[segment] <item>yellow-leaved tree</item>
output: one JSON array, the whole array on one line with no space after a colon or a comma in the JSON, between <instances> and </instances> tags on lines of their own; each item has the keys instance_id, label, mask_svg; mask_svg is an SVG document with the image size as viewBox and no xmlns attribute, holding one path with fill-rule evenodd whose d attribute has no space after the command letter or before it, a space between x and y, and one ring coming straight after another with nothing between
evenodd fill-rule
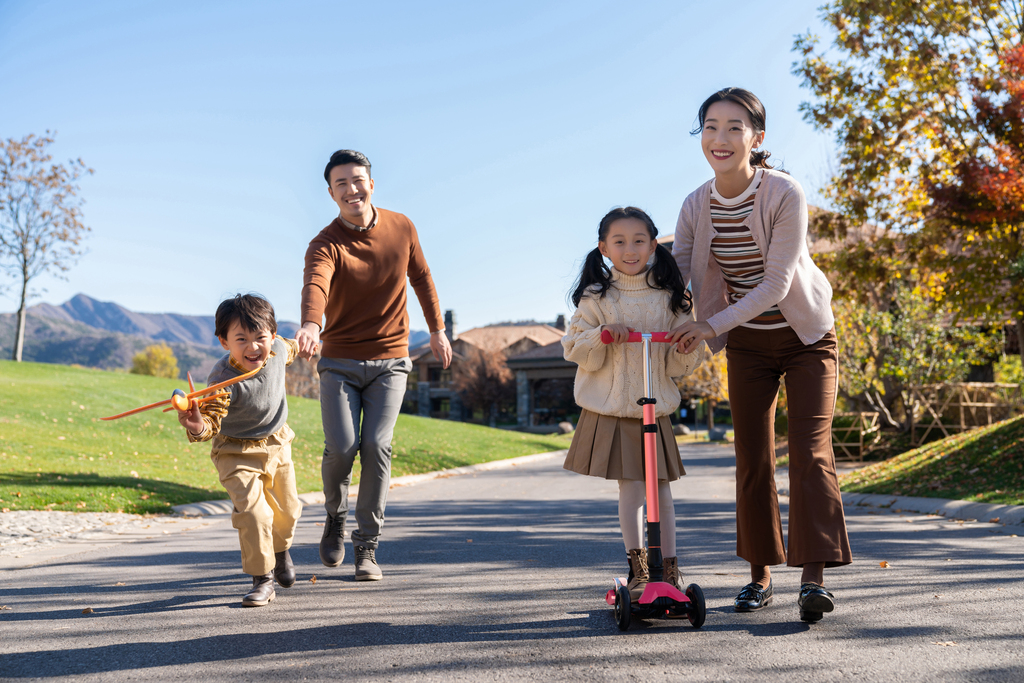
<instances>
[{"instance_id":1,"label":"yellow-leaved tree","mask_svg":"<svg viewBox=\"0 0 1024 683\"><path fill-rule=\"evenodd\" d=\"M165 343L148 346L144 351L134 356L131 374L137 374L168 378L178 378L179 372L177 361L172 349Z\"/></svg>"}]
</instances>

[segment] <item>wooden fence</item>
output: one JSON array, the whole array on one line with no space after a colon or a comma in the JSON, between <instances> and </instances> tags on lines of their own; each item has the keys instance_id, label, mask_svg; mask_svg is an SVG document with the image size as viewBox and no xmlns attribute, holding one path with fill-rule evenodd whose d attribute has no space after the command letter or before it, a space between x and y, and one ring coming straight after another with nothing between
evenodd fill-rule
<instances>
[{"instance_id":1,"label":"wooden fence","mask_svg":"<svg viewBox=\"0 0 1024 683\"><path fill-rule=\"evenodd\" d=\"M1020 385L996 383L954 383L926 385L911 388L911 437L914 447L925 443L933 432L939 432L944 436L982 426L986 426L1024 412L1024 404Z\"/></svg>"},{"instance_id":2,"label":"wooden fence","mask_svg":"<svg viewBox=\"0 0 1024 683\"><path fill-rule=\"evenodd\" d=\"M880 435L879 414L875 412L842 412L835 413L832 426L832 441L836 458L841 460L846 459L862 462L864 456L878 442Z\"/></svg>"}]
</instances>

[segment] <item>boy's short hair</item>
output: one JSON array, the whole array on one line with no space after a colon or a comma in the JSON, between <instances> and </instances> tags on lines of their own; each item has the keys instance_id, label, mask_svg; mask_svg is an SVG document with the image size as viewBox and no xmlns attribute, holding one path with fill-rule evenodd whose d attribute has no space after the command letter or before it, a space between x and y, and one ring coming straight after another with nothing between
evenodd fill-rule
<instances>
[{"instance_id":1,"label":"boy's short hair","mask_svg":"<svg viewBox=\"0 0 1024 683\"><path fill-rule=\"evenodd\" d=\"M342 149L334 152L326 166L324 173L325 180L330 186L330 174L332 169L337 166L349 164L355 164L366 168L368 176L372 177L370 163L367 157L363 153L353 150Z\"/></svg>"},{"instance_id":2,"label":"boy's short hair","mask_svg":"<svg viewBox=\"0 0 1024 683\"><path fill-rule=\"evenodd\" d=\"M238 321L243 328L253 332L265 329L269 330L272 334L276 334L277 330L276 316L273 307L268 300L257 294L238 294L232 298L222 301L218 307L215 316L215 333L218 338L226 339L232 323Z\"/></svg>"}]
</instances>

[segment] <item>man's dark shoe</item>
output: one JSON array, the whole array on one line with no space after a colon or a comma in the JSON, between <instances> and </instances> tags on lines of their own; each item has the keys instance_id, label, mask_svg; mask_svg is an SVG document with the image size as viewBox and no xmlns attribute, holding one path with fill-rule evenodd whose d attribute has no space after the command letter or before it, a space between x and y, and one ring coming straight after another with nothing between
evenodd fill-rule
<instances>
[{"instance_id":1,"label":"man's dark shoe","mask_svg":"<svg viewBox=\"0 0 1024 683\"><path fill-rule=\"evenodd\" d=\"M345 519L339 516L335 517L328 514L324 524L324 530L319 549L321 561L326 567L337 567L343 562L345 554L344 544L345 528Z\"/></svg>"},{"instance_id":2,"label":"man's dark shoe","mask_svg":"<svg viewBox=\"0 0 1024 683\"><path fill-rule=\"evenodd\" d=\"M375 560L375 549L361 546L355 546L355 581L376 581L382 579L382 574L380 569Z\"/></svg>"},{"instance_id":3,"label":"man's dark shoe","mask_svg":"<svg viewBox=\"0 0 1024 683\"><path fill-rule=\"evenodd\" d=\"M811 582L801 583L801 588L798 600L798 604L800 608L800 619L805 622L814 623L822 619L823 613L833 611L835 606L835 596L824 589L821 585Z\"/></svg>"},{"instance_id":4,"label":"man's dark shoe","mask_svg":"<svg viewBox=\"0 0 1024 683\"><path fill-rule=\"evenodd\" d=\"M734 602L736 612L749 612L759 610L768 605L772 602L773 592L773 586L770 580L768 587L762 588L758 583L753 582L744 586L736 598Z\"/></svg>"},{"instance_id":5,"label":"man's dark shoe","mask_svg":"<svg viewBox=\"0 0 1024 683\"><path fill-rule=\"evenodd\" d=\"M276 597L274 586L273 575L270 573L262 576L253 576L253 588L243 597L242 604L245 607L265 606Z\"/></svg>"},{"instance_id":6,"label":"man's dark shoe","mask_svg":"<svg viewBox=\"0 0 1024 683\"><path fill-rule=\"evenodd\" d=\"M279 585L283 587L288 588L294 584L296 577L293 563L288 550L275 553L276 563L273 573L274 577Z\"/></svg>"}]
</instances>

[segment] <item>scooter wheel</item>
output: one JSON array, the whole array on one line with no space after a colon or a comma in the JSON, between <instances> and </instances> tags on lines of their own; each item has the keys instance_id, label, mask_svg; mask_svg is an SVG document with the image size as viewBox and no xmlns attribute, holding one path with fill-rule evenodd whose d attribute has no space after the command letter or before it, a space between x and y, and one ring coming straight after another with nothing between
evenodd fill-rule
<instances>
[{"instance_id":1,"label":"scooter wheel","mask_svg":"<svg viewBox=\"0 0 1024 683\"><path fill-rule=\"evenodd\" d=\"M690 611L686 616L694 628L699 628L704 624L706 616L706 607L705 600L702 589L696 584L689 584L685 590L685 594L690 601L691 605Z\"/></svg>"},{"instance_id":2,"label":"scooter wheel","mask_svg":"<svg viewBox=\"0 0 1024 683\"><path fill-rule=\"evenodd\" d=\"M624 586L620 586L616 593L614 609L614 614L619 631L628 631L631 619L631 597L628 588Z\"/></svg>"}]
</instances>

